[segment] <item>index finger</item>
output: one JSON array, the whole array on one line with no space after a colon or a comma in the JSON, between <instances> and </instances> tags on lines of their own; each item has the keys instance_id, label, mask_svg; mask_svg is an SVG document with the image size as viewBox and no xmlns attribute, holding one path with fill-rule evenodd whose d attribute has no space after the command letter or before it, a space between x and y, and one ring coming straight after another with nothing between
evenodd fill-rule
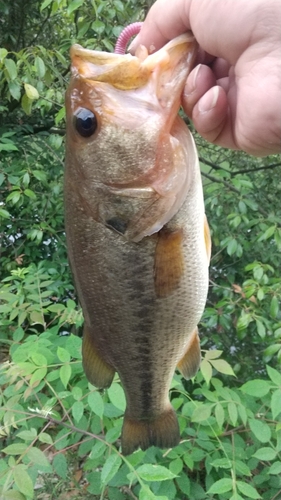
<instances>
[{"instance_id":1,"label":"index finger","mask_svg":"<svg viewBox=\"0 0 281 500\"><path fill-rule=\"evenodd\" d=\"M160 48L166 43L174 38L190 29L189 12L191 0L175 0L171 1L163 0L159 0L154 3L149 12L138 35L130 48L133 51L139 44L146 46L151 53Z\"/></svg>"}]
</instances>

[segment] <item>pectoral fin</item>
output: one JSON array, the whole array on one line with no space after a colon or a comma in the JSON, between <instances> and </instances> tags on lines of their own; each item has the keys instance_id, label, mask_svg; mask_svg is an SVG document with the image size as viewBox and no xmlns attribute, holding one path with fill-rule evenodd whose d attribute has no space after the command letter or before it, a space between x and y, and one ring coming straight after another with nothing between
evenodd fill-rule
<instances>
[{"instance_id":1,"label":"pectoral fin","mask_svg":"<svg viewBox=\"0 0 281 500\"><path fill-rule=\"evenodd\" d=\"M211 244L212 246L210 231L207 218L205 214L204 225L204 237L206 249L208 261L210 262L211 252Z\"/></svg>"},{"instance_id":2,"label":"pectoral fin","mask_svg":"<svg viewBox=\"0 0 281 500\"><path fill-rule=\"evenodd\" d=\"M109 387L111 384L115 374L114 368L102 359L95 345L94 341L89 328L86 324L84 327L83 336L82 350L83 366L86 376L90 383L100 389Z\"/></svg>"},{"instance_id":3,"label":"pectoral fin","mask_svg":"<svg viewBox=\"0 0 281 500\"><path fill-rule=\"evenodd\" d=\"M180 371L184 377L184 378L189 379L195 376L199 368L201 361L200 341L198 334L198 329L196 328L193 333L191 341L188 345L187 349L182 359L178 362L177 367Z\"/></svg>"},{"instance_id":4,"label":"pectoral fin","mask_svg":"<svg viewBox=\"0 0 281 500\"><path fill-rule=\"evenodd\" d=\"M154 283L156 295L159 297L165 297L169 295L178 288L184 271L183 237L183 230L169 231L164 229L158 233L158 241L156 246L154 264Z\"/></svg>"}]
</instances>

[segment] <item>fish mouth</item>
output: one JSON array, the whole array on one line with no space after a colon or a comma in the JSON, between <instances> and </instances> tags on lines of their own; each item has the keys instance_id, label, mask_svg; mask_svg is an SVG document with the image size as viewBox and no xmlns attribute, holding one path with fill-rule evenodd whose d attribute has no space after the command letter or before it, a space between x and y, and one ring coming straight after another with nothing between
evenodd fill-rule
<instances>
[{"instance_id":1,"label":"fish mouth","mask_svg":"<svg viewBox=\"0 0 281 500\"><path fill-rule=\"evenodd\" d=\"M109 53L85 49L81 45L76 44L71 47L70 52L72 63L72 74L88 80L99 82L107 83L118 89L125 90L130 90L139 88L145 85L154 73L158 81L160 87L167 84L171 79L171 74L176 68L178 75L182 72L182 77L178 83L180 85L190 71L195 59L198 49L198 45L192 33L188 32L177 37L168 43L162 48L150 55L145 47L141 46L134 56L130 54L121 55L113 53ZM177 89L173 87L173 93L177 92Z\"/></svg>"}]
</instances>

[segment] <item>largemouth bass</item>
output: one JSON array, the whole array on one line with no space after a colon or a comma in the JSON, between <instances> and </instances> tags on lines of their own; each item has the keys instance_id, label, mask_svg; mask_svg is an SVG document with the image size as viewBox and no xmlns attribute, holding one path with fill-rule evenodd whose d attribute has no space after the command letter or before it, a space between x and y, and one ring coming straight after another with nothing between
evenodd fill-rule
<instances>
[{"instance_id":1,"label":"largemouth bass","mask_svg":"<svg viewBox=\"0 0 281 500\"><path fill-rule=\"evenodd\" d=\"M117 371L126 395L126 407L121 439L122 453L129 454L139 447L144 450L153 445L165 448L178 445L180 438L177 418L169 400L169 388L176 366L187 380L195 375L200 364L200 349L197 326L204 309L208 287L208 269L210 254L210 236L205 216L200 172L197 154L192 136L183 121L177 116L182 92L187 75L193 66L197 45L192 34L188 33L176 38L156 53L149 55L143 46L135 56L92 51L75 44L71 50L72 76L66 98L67 116L67 146L65 180L65 217L69 259L85 320L83 339L83 365L88 380L99 389L109 387Z\"/></svg>"}]
</instances>

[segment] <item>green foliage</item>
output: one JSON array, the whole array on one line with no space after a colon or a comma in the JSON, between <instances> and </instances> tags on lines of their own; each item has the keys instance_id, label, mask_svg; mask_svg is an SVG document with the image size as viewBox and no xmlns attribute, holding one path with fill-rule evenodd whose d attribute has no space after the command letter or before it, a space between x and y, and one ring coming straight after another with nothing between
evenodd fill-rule
<instances>
[{"instance_id":1,"label":"green foliage","mask_svg":"<svg viewBox=\"0 0 281 500\"><path fill-rule=\"evenodd\" d=\"M281 497L281 286L280 271L281 227L280 190L281 166L279 156L257 159L242 153L228 151L206 143L194 133L200 154L207 214L211 228L213 244L208 302L200 328L203 351L201 370L192 383L184 381L176 374L171 391L172 403L179 417L182 439L180 445L170 451L153 448L124 457L120 452L120 434L125 406L125 397L117 377L108 390L101 392L87 382L82 368L80 331L83 320L67 263L63 216L64 95L69 77L69 46L77 42L85 47L111 51L123 25L142 19L151 2L143 0L30 0L9 2L2 0L0 4L0 96L0 225L1 243L0 266L0 444L0 497L4 500L29 500L33 498L65 498L65 492L74 498L162 500L253 499L273 500Z\"/></svg>"},{"instance_id":2,"label":"green foliage","mask_svg":"<svg viewBox=\"0 0 281 500\"><path fill-rule=\"evenodd\" d=\"M76 336L58 336L56 327L48 328L41 335L26 334L20 325L13 333L10 350L11 360L3 364L0 379L2 387L0 417L3 446L0 461L0 477L1 499L11 498L10 492L21 493L23 499L35 498L34 487L40 480L53 477L71 481L75 474L74 453L82 463L83 475L87 482L87 491L98 498L102 495L106 498L127 498L125 491L130 491L138 498L183 499L187 497L200 500L215 495L220 499L239 498L242 494L246 498L272 499L281 490L281 374L268 365L266 379L252 380L231 389L219 379L219 372L231 371L229 365L218 358L219 352L207 351L204 359L217 364L213 371L211 380L205 381L204 370L196 376L192 391L187 394L179 375L175 376L171 392L172 402L179 416L182 439L181 444L172 450L162 451L154 447L145 452L140 450L125 459L120 452L120 432L125 404L124 395L117 378L113 383L112 387L101 393L86 381L81 364L81 340Z\"/></svg>"}]
</instances>

